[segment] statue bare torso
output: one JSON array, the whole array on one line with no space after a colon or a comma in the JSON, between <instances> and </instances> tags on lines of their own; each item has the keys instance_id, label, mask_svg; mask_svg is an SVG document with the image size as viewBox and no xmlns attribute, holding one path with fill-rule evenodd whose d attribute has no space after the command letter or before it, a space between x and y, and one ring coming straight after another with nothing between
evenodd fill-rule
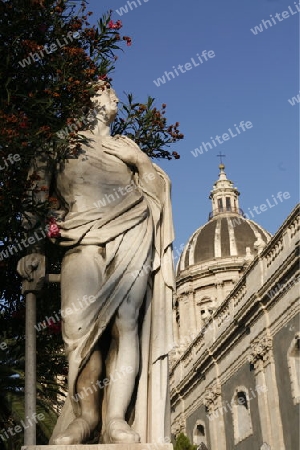
<instances>
[{"instance_id":1,"label":"statue bare torso","mask_svg":"<svg viewBox=\"0 0 300 450\"><path fill-rule=\"evenodd\" d=\"M95 208L95 204L100 208L117 206L123 201L125 196L129 194L138 198L140 195L138 191L131 188L133 180L133 172L125 163L115 156L107 153L103 150L101 137L93 136L88 146L84 145L81 153L78 158L68 159L61 163L58 169L56 179L56 186L59 194L67 207L68 212L81 212ZM114 139L111 137L105 140L113 143Z\"/></svg>"}]
</instances>

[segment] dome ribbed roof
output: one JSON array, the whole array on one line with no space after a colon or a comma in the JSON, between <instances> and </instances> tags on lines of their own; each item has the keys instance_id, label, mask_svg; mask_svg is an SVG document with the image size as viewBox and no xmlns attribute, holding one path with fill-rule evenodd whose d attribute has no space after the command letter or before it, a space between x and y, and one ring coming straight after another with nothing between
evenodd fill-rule
<instances>
[{"instance_id":1,"label":"dome ribbed roof","mask_svg":"<svg viewBox=\"0 0 300 450\"><path fill-rule=\"evenodd\" d=\"M228 214L215 217L196 231L189 240L180 258L178 269L178 273L191 266L218 259L223 259L231 257L245 257L250 254L255 255L255 244L260 238L265 245L270 238L270 234L257 224L250 220L245 218L240 215L227 213Z\"/></svg>"}]
</instances>

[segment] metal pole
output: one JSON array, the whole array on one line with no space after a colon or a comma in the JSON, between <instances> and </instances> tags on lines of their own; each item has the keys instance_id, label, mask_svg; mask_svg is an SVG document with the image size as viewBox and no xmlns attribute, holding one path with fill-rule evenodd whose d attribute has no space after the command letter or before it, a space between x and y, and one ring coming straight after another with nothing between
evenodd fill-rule
<instances>
[{"instance_id":1,"label":"metal pole","mask_svg":"<svg viewBox=\"0 0 300 450\"><path fill-rule=\"evenodd\" d=\"M26 294L26 323L25 338L26 342L25 351L25 424L27 419L34 419L36 411L36 330L34 326L36 323L36 295L30 292ZM25 445L36 445L36 424L35 420L30 420L31 426L25 427L24 440Z\"/></svg>"},{"instance_id":2,"label":"metal pole","mask_svg":"<svg viewBox=\"0 0 300 450\"><path fill-rule=\"evenodd\" d=\"M35 420L36 408L36 331L35 327L36 323L36 299L41 293L45 280L45 274L46 260L44 255L35 253L31 254L32 260L31 264L32 270L31 276L22 280L22 292L26 297L25 341L25 412L24 425L27 421L28 426L24 426L24 445L36 445L36 424ZM18 263L17 270L20 275L23 276L24 265L26 265L26 257L23 257Z\"/></svg>"}]
</instances>

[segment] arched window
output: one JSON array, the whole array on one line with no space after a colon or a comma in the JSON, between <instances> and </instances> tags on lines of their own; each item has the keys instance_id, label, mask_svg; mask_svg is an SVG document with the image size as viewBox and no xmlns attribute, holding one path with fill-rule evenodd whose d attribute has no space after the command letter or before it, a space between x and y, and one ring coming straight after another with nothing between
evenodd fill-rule
<instances>
[{"instance_id":1,"label":"arched window","mask_svg":"<svg viewBox=\"0 0 300 450\"><path fill-rule=\"evenodd\" d=\"M226 197L226 211L231 211L231 201L230 197Z\"/></svg>"},{"instance_id":2,"label":"arched window","mask_svg":"<svg viewBox=\"0 0 300 450\"><path fill-rule=\"evenodd\" d=\"M250 409L250 404L248 390L244 387L238 387L235 391L232 401L233 408L232 409L233 418L234 434L234 443L236 444L243 440L249 436L253 433L252 423Z\"/></svg>"},{"instance_id":3,"label":"arched window","mask_svg":"<svg viewBox=\"0 0 300 450\"><path fill-rule=\"evenodd\" d=\"M292 396L294 404L300 403L300 332L295 334L295 335L290 345L288 352L287 358L291 384L291 388Z\"/></svg>"},{"instance_id":4,"label":"arched window","mask_svg":"<svg viewBox=\"0 0 300 450\"><path fill-rule=\"evenodd\" d=\"M180 318L179 307L179 303L177 299L174 306L175 312L176 323L178 324L178 327L180 327Z\"/></svg>"},{"instance_id":5,"label":"arched window","mask_svg":"<svg viewBox=\"0 0 300 450\"><path fill-rule=\"evenodd\" d=\"M206 448L203 446L207 446L207 442L205 425L203 421L198 420L195 425L193 432L193 444L199 446L201 447L199 448ZM202 443L202 447L201 446Z\"/></svg>"},{"instance_id":6,"label":"arched window","mask_svg":"<svg viewBox=\"0 0 300 450\"><path fill-rule=\"evenodd\" d=\"M218 201L218 212L223 212L223 205L222 198L219 198Z\"/></svg>"}]
</instances>

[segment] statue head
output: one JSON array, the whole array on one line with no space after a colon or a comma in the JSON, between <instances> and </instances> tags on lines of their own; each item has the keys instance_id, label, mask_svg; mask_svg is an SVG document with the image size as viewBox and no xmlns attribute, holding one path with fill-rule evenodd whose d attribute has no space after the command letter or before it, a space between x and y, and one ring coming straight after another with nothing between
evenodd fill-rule
<instances>
[{"instance_id":1,"label":"statue head","mask_svg":"<svg viewBox=\"0 0 300 450\"><path fill-rule=\"evenodd\" d=\"M89 120L93 128L96 124L100 121L106 125L110 125L115 118L117 114L118 110L118 104L119 100L114 90L110 87L108 83L100 80L94 86L97 90L96 94L91 98L93 109L89 114Z\"/></svg>"}]
</instances>

